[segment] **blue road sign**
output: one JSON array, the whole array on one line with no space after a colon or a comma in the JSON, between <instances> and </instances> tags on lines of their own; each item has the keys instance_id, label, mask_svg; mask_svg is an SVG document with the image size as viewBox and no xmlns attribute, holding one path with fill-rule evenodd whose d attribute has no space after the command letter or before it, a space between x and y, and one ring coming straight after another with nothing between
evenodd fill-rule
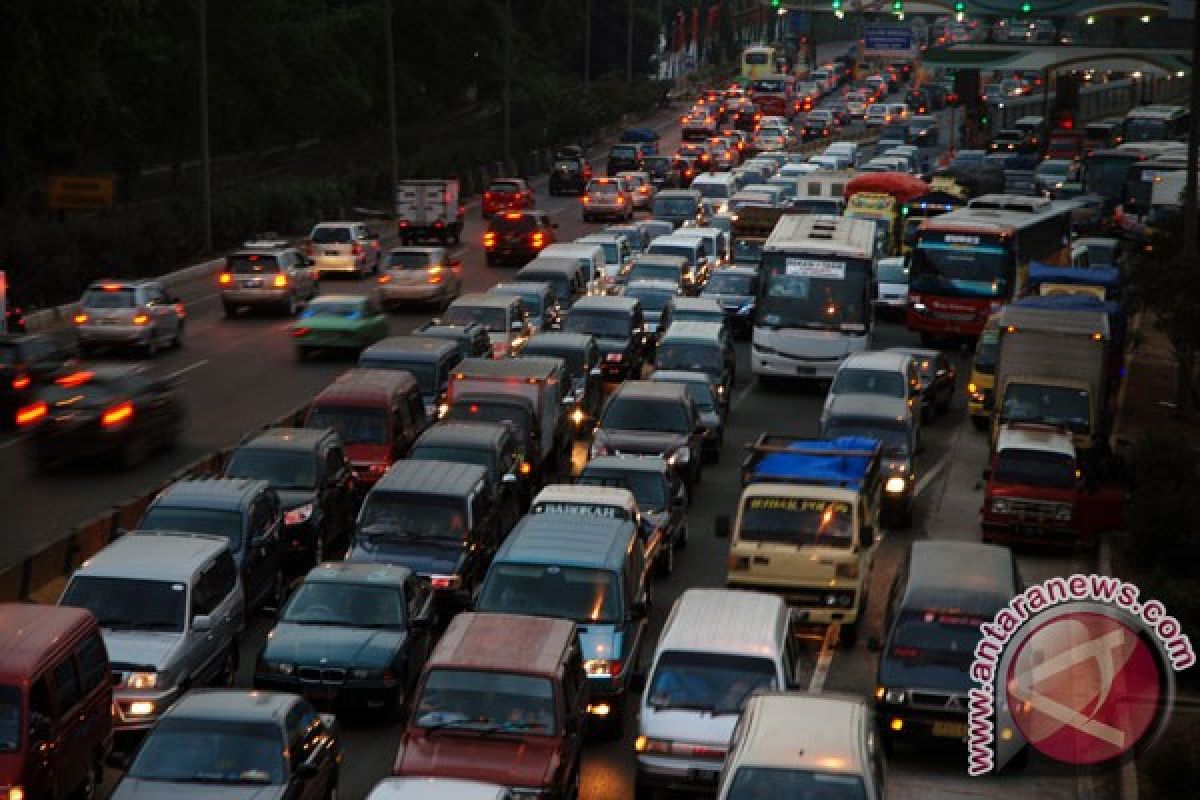
<instances>
[{"instance_id":1,"label":"blue road sign","mask_svg":"<svg viewBox=\"0 0 1200 800\"><path fill-rule=\"evenodd\" d=\"M912 29L905 26L868 25L864 27L865 56L899 57L909 55L914 51L914 38Z\"/></svg>"}]
</instances>

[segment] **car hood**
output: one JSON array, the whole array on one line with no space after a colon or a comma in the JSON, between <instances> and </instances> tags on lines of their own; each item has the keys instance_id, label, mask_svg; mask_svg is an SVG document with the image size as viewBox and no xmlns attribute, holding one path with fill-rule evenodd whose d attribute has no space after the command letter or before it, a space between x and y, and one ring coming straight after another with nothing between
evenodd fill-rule
<instances>
[{"instance_id":1,"label":"car hood","mask_svg":"<svg viewBox=\"0 0 1200 800\"><path fill-rule=\"evenodd\" d=\"M381 539L373 541L356 540L351 551L347 557L347 561L391 564L405 566L423 576L437 575L453 575L459 571L465 558L465 552L461 546L449 544L445 545L429 542L419 542Z\"/></svg>"},{"instance_id":2,"label":"car hood","mask_svg":"<svg viewBox=\"0 0 1200 800\"><path fill-rule=\"evenodd\" d=\"M928 689L967 692L971 685L967 664L961 668L943 664L925 663L914 663L907 660L892 658L885 656L880 659L878 676L880 684L889 687L909 689Z\"/></svg>"},{"instance_id":3,"label":"car hood","mask_svg":"<svg viewBox=\"0 0 1200 800\"><path fill-rule=\"evenodd\" d=\"M639 733L651 739L686 742L722 748L727 747L739 715L737 712L728 714L714 714L705 711L689 710L656 710L647 706L642 708L639 718Z\"/></svg>"},{"instance_id":4,"label":"car hood","mask_svg":"<svg viewBox=\"0 0 1200 800\"><path fill-rule=\"evenodd\" d=\"M105 629L102 632L105 645L112 663L142 666L152 666L161 671L165 668L176 648L180 645L183 635L179 633L172 633Z\"/></svg>"},{"instance_id":5,"label":"car hood","mask_svg":"<svg viewBox=\"0 0 1200 800\"><path fill-rule=\"evenodd\" d=\"M557 742L536 737L518 738L503 736L487 737L456 732L441 732L431 736L419 735L406 738L394 772L403 776L447 776L511 786L541 787L549 780L558 758Z\"/></svg>"},{"instance_id":6,"label":"car hood","mask_svg":"<svg viewBox=\"0 0 1200 800\"><path fill-rule=\"evenodd\" d=\"M344 445L346 458L352 463L391 464L391 449L387 444L355 443Z\"/></svg>"},{"instance_id":7,"label":"car hood","mask_svg":"<svg viewBox=\"0 0 1200 800\"><path fill-rule=\"evenodd\" d=\"M111 796L111 800L162 800L167 797L173 800L277 800L284 797L286 792L286 786L227 786L208 783L180 783L142 780L134 778L124 778Z\"/></svg>"},{"instance_id":8,"label":"car hood","mask_svg":"<svg viewBox=\"0 0 1200 800\"><path fill-rule=\"evenodd\" d=\"M278 494L281 504L285 510L289 510L314 502L316 498L316 494L314 490L278 490Z\"/></svg>"},{"instance_id":9,"label":"car hood","mask_svg":"<svg viewBox=\"0 0 1200 800\"><path fill-rule=\"evenodd\" d=\"M625 660L624 636L616 631L615 625L608 625L593 624L578 627L580 646L584 659Z\"/></svg>"},{"instance_id":10,"label":"car hood","mask_svg":"<svg viewBox=\"0 0 1200 800\"><path fill-rule=\"evenodd\" d=\"M613 429L599 429L595 435L595 441L611 449L634 454L666 455L679 448L688 444L689 437L685 434L662 432Z\"/></svg>"},{"instance_id":11,"label":"car hood","mask_svg":"<svg viewBox=\"0 0 1200 800\"><path fill-rule=\"evenodd\" d=\"M407 636L403 631L359 628L330 625L312 625L281 622L272 630L263 653L263 658L275 662L306 664L319 664L332 666L376 668L388 665L393 655L404 646Z\"/></svg>"}]
</instances>

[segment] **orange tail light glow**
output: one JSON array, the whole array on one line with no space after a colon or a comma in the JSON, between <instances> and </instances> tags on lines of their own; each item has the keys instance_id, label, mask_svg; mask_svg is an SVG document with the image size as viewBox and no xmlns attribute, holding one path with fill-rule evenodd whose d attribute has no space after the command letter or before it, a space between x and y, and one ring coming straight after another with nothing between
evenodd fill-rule
<instances>
[{"instance_id":1,"label":"orange tail light glow","mask_svg":"<svg viewBox=\"0 0 1200 800\"><path fill-rule=\"evenodd\" d=\"M389 274L385 274L378 276L377 283L383 284L390 283L392 278Z\"/></svg>"},{"instance_id":2,"label":"orange tail light glow","mask_svg":"<svg viewBox=\"0 0 1200 800\"><path fill-rule=\"evenodd\" d=\"M73 320L75 324L85 324L89 319L88 315L84 313L74 315Z\"/></svg>"},{"instance_id":3,"label":"orange tail light glow","mask_svg":"<svg viewBox=\"0 0 1200 800\"><path fill-rule=\"evenodd\" d=\"M218 278L219 285L230 285L232 282L232 277L231 273L227 272L221 272Z\"/></svg>"},{"instance_id":4,"label":"orange tail light glow","mask_svg":"<svg viewBox=\"0 0 1200 800\"><path fill-rule=\"evenodd\" d=\"M486 248L491 248L495 247L496 243L496 237L495 233L491 232L486 232L483 238L483 246Z\"/></svg>"},{"instance_id":5,"label":"orange tail light glow","mask_svg":"<svg viewBox=\"0 0 1200 800\"><path fill-rule=\"evenodd\" d=\"M101 420L102 426L109 428L121 425L132 419L134 411L131 401L125 401L109 408L102 413Z\"/></svg>"},{"instance_id":6,"label":"orange tail light glow","mask_svg":"<svg viewBox=\"0 0 1200 800\"><path fill-rule=\"evenodd\" d=\"M15 377L12 381L11 385L13 390L21 390L29 388L32 382L29 375L22 374Z\"/></svg>"},{"instance_id":7,"label":"orange tail light glow","mask_svg":"<svg viewBox=\"0 0 1200 800\"><path fill-rule=\"evenodd\" d=\"M133 324L140 326L147 325L150 321L150 316L146 314L138 314L133 317Z\"/></svg>"},{"instance_id":8,"label":"orange tail light glow","mask_svg":"<svg viewBox=\"0 0 1200 800\"><path fill-rule=\"evenodd\" d=\"M288 284L288 280L286 275L282 274L276 274L273 280L273 286L277 288L285 288Z\"/></svg>"},{"instance_id":9,"label":"orange tail light glow","mask_svg":"<svg viewBox=\"0 0 1200 800\"><path fill-rule=\"evenodd\" d=\"M48 407L46 402L39 402L19 408L16 413L15 418L17 426L26 426L31 425L46 416L48 412Z\"/></svg>"},{"instance_id":10,"label":"orange tail light glow","mask_svg":"<svg viewBox=\"0 0 1200 800\"><path fill-rule=\"evenodd\" d=\"M73 388L84 384L90 381L94 377L94 373L89 371L77 371L61 377L55 381L56 384L65 388Z\"/></svg>"},{"instance_id":11,"label":"orange tail light glow","mask_svg":"<svg viewBox=\"0 0 1200 800\"><path fill-rule=\"evenodd\" d=\"M297 327L292 330L292 337L302 337L306 335L311 329L307 327Z\"/></svg>"}]
</instances>

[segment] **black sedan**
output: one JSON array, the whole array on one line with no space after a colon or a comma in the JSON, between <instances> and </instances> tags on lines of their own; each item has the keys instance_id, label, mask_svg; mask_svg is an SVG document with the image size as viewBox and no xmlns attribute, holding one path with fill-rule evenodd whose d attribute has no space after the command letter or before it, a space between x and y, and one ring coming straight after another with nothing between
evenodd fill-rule
<instances>
[{"instance_id":1,"label":"black sedan","mask_svg":"<svg viewBox=\"0 0 1200 800\"><path fill-rule=\"evenodd\" d=\"M34 463L39 469L48 469L79 458L114 457L126 468L139 464L154 450L170 448L178 439L184 426L185 416L181 400L170 380L153 376L140 366L89 366L64 374L40 392L34 401L18 410L16 416L19 426L32 430L28 442Z\"/></svg>"},{"instance_id":2,"label":"black sedan","mask_svg":"<svg viewBox=\"0 0 1200 800\"><path fill-rule=\"evenodd\" d=\"M913 356L917 366L921 383L922 417L927 420L936 415L941 415L949 411L956 384L956 370L945 353L934 349L894 347L891 351L907 353Z\"/></svg>"},{"instance_id":3,"label":"black sedan","mask_svg":"<svg viewBox=\"0 0 1200 800\"><path fill-rule=\"evenodd\" d=\"M320 707L378 710L391 719L398 719L430 651L434 619L432 591L407 567L370 563L331 562L312 569L285 606L258 659L254 679L256 688L299 693Z\"/></svg>"},{"instance_id":4,"label":"black sedan","mask_svg":"<svg viewBox=\"0 0 1200 800\"><path fill-rule=\"evenodd\" d=\"M175 703L148 734L129 769L112 794L112 800L176 800L183 797L203 797L209 800L252 798L259 800L321 800L336 796L342 753L339 730L332 716L318 714L306 700L294 694L232 690L192 690Z\"/></svg>"}]
</instances>

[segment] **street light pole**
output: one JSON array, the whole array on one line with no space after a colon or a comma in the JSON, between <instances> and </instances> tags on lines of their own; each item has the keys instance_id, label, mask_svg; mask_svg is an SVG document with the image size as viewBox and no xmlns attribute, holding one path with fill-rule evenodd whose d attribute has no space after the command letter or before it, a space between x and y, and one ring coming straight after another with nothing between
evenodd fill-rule
<instances>
[{"instance_id":1,"label":"street light pole","mask_svg":"<svg viewBox=\"0 0 1200 800\"><path fill-rule=\"evenodd\" d=\"M395 72L394 33L394 9L393 0L384 0L386 8L385 21L385 42L387 101L389 124L389 145L391 182L389 190L389 197L393 196L399 181L398 142Z\"/></svg>"},{"instance_id":2,"label":"street light pole","mask_svg":"<svg viewBox=\"0 0 1200 800\"><path fill-rule=\"evenodd\" d=\"M198 6L199 24L200 68L199 84L200 98L200 111L203 209L204 225L204 249L207 254L213 251L211 164L209 122L207 32L207 0L199 0Z\"/></svg>"},{"instance_id":3,"label":"street light pole","mask_svg":"<svg viewBox=\"0 0 1200 800\"><path fill-rule=\"evenodd\" d=\"M506 165L511 163L511 73L512 33L513 25L511 0L506 0L505 27L504 74L503 96L504 114L504 127L503 150Z\"/></svg>"}]
</instances>

